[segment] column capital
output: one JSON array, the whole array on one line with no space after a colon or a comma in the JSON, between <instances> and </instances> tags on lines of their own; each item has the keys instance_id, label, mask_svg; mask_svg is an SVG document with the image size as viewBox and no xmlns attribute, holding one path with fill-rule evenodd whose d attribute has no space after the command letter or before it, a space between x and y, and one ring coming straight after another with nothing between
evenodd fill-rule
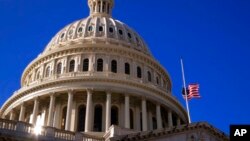
<instances>
[{"instance_id":1,"label":"column capital","mask_svg":"<svg viewBox=\"0 0 250 141\"><path fill-rule=\"evenodd\" d=\"M69 89L66 91L70 94L72 94L74 91L74 89Z\"/></svg>"},{"instance_id":2,"label":"column capital","mask_svg":"<svg viewBox=\"0 0 250 141\"><path fill-rule=\"evenodd\" d=\"M86 90L88 94L92 94L94 89L93 88L90 88L86 89Z\"/></svg>"},{"instance_id":3,"label":"column capital","mask_svg":"<svg viewBox=\"0 0 250 141\"><path fill-rule=\"evenodd\" d=\"M35 97L34 98L35 101L39 101L40 97L39 99L39 96Z\"/></svg>"},{"instance_id":4,"label":"column capital","mask_svg":"<svg viewBox=\"0 0 250 141\"><path fill-rule=\"evenodd\" d=\"M50 98L51 96L55 96L56 92L50 92L49 94Z\"/></svg>"},{"instance_id":5,"label":"column capital","mask_svg":"<svg viewBox=\"0 0 250 141\"><path fill-rule=\"evenodd\" d=\"M111 91L112 90L106 90L106 94L112 94Z\"/></svg>"}]
</instances>

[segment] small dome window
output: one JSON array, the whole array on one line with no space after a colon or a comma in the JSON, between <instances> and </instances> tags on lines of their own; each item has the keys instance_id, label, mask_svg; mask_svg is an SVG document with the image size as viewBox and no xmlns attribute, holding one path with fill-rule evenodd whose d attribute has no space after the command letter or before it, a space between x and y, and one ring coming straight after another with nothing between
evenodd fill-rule
<instances>
[{"instance_id":1,"label":"small dome window","mask_svg":"<svg viewBox=\"0 0 250 141\"><path fill-rule=\"evenodd\" d=\"M139 44L139 41L138 37L136 37L136 40Z\"/></svg>"},{"instance_id":2,"label":"small dome window","mask_svg":"<svg viewBox=\"0 0 250 141\"><path fill-rule=\"evenodd\" d=\"M78 28L78 33L81 33L83 30L83 28L81 27Z\"/></svg>"},{"instance_id":3,"label":"small dome window","mask_svg":"<svg viewBox=\"0 0 250 141\"><path fill-rule=\"evenodd\" d=\"M110 33L113 33L114 31L113 27L110 27L109 30Z\"/></svg>"},{"instance_id":4,"label":"small dome window","mask_svg":"<svg viewBox=\"0 0 250 141\"><path fill-rule=\"evenodd\" d=\"M89 26L88 29L89 32L93 31L93 26Z\"/></svg>"},{"instance_id":5,"label":"small dome window","mask_svg":"<svg viewBox=\"0 0 250 141\"><path fill-rule=\"evenodd\" d=\"M122 35L123 35L123 32L120 28L119 30L119 34Z\"/></svg>"},{"instance_id":6,"label":"small dome window","mask_svg":"<svg viewBox=\"0 0 250 141\"><path fill-rule=\"evenodd\" d=\"M72 28L69 32L69 35L72 35L73 34L73 30Z\"/></svg>"},{"instance_id":7,"label":"small dome window","mask_svg":"<svg viewBox=\"0 0 250 141\"><path fill-rule=\"evenodd\" d=\"M103 30L103 26L99 26L99 31L102 32Z\"/></svg>"},{"instance_id":8,"label":"small dome window","mask_svg":"<svg viewBox=\"0 0 250 141\"><path fill-rule=\"evenodd\" d=\"M64 32L62 35L61 33L61 38L64 38L65 34Z\"/></svg>"},{"instance_id":9,"label":"small dome window","mask_svg":"<svg viewBox=\"0 0 250 141\"><path fill-rule=\"evenodd\" d=\"M128 37L131 39L132 38L131 33L128 33Z\"/></svg>"}]
</instances>

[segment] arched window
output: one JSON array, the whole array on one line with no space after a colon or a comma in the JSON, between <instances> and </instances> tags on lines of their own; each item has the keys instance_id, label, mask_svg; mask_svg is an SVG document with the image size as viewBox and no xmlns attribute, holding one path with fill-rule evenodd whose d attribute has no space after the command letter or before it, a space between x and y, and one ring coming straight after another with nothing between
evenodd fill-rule
<instances>
[{"instance_id":1,"label":"arched window","mask_svg":"<svg viewBox=\"0 0 250 141\"><path fill-rule=\"evenodd\" d=\"M100 132L101 130L102 132L102 106L101 105L97 105L95 106L94 115L94 131Z\"/></svg>"},{"instance_id":2,"label":"arched window","mask_svg":"<svg viewBox=\"0 0 250 141\"><path fill-rule=\"evenodd\" d=\"M61 129L64 130L65 129L66 119L67 110L67 106L63 108L61 122Z\"/></svg>"},{"instance_id":3,"label":"arched window","mask_svg":"<svg viewBox=\"0 0 250 141\"><path fill-rule=\"evenodd\" d=\"M49 77L50 75L50 66L49 66L46 68L45 77Z\"/></svg>"},{"instance_id":4,"label":"arched window","mask_svg":"<svg viewBox=\"0 0 250 141\"><path fill-rule=\"evenodd\" d=\"M142 78L142 72L140 67L137 67L137 76L138 78Z\"/></svg>"},{"instance_id":5,"label":"arched window","mask_svg":"<svg viewBox=\"0 0 250 141\"><path fill-rule=\"evenodd\" d=\"M57 64L57 74L61 74L62 68L62 63L61 62Z\"/></svg>"},{"instance_id":6,"label":"arched window","mask_svg":"<svg viewBox=\"0 0 250 141\"><path fill-rule=\"evenodd\" d=\"M83 62L83 71L85 72L89 70L89 59L84 59Z\"/></svg>"},{"instance_id":7,"label":"arched window","mask_svg":"<svg viewBox=\"0 0 250 141\"><path fill-rule=\"evenodd\" d=\"M116 73L117 73L117 61L116 60L112 60L111 63L111 72Z\"/></svg>"},{"instance_id":8,"label":"arched window","mask_svg":"<svg viewBox=\"0 0 250 141\"><path fill-rule=\"evenodd\" d=\"M118 119L118 108L116 106L112 106L111 109L111 125L118 125L119 124Z\"/></svg>"},{"instance_id":9,"label":"arched window","mask_svg":"<svg viewBox=\"0 0 250 141\"><path fill-rule=\"evenodd\" d=\"M71 60L69 66L69 72L74 72L75 66L75 60Z\"/></svg>"},{"instance_id":10,"label":"arched window","mask_svg":"<svg viewBox=\"0 0 250 141\"><path fill-rule=\"evenodd\" d=\"M125 63L125 74L130 75L130 64L129 63Z\"/></svg>"},{"instance_id":11,"label":"arched window","mask_svg":"<svg viewBox=\"0 0 250 141\"><path fill-rule=\"evenodd\" d=\"M130 129L134 129L134 116L133 111L134 110L130 109Z\"/></svg>"},{"instance_id":12,"label":"arched window","mask_svg":"<svg viewBox=\"0 0 250 141\"><path fill-rule=\"evenodd\" d=\"M151 82L152 80L151 76L151 72L149 71L147 72L148 76L148 81Z\"/></svg>"},{"instance_id":13,"label":"arched window","mask_svg":"<svg viewBox=\"0 0 250 141\"><path fill-rule=\"evenodd\" d=\"M156 83L159 85L160 84L158 75L156 78Z\"/></svg>"},{"instance_id":14,"label":"arched window","mask_svg":"<svg viewBox=\"0 0 250 141\"><path fill-rule=\"evenodd\" d=\"M84 105L80 105L82 106L79 106L78 111L78 120L77 131L79 131L80 132L85 130L85 122L86 108Z\"/></svg>"},{"instance_id":15,"label":"arched window","mask_svg":"<svg viewBox=\"0 0 250 141\"><path fill-rule=\"evenodd\" d=\"M98 59L97 62L97 71L99 72L103 71L103 60L102 59Z\"/></svg>"}]
</instances>

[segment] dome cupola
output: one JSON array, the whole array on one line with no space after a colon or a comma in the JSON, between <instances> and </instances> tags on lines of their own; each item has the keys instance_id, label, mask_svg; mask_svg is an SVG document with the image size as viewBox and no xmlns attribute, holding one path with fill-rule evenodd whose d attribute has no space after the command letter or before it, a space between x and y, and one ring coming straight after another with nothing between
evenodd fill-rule
<instances>
[{"instance_id":1,"label":"dome cupola","mask_svg":"<svg viewBox=\"0 0 250 141\"><path fill-rule=\"evenodd\" d=\"M114 5L114 0L88 0L88 4L90 9L90 15L92 16L96 16L96 15L111 17L112 11L112 9Z\"/></svg>"}]
</instances>

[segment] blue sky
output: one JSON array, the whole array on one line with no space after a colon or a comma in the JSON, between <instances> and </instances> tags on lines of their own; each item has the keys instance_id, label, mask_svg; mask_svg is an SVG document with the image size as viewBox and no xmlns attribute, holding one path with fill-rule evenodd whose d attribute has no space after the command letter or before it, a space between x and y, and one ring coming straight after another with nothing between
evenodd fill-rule
<instances>
[{"instance_id":1,"label":"blue sky","mask_svg":"<svg viewBox=\"0 0 250 141\"><path fill-rule=\"evenodd\" d=\"M127 24L138 32L146 41L155 57L170 73L173 84L173 94L185 105L180 93L182 85L180 61L180 55L184 58L187 83L198 82L200 86L201 99L195 99L190 101L191 117L194 122L201 121L206 121L229 134L229 124L250 124L250 113L249 106L250 95L248 91L250 83L250 23L250 0L157 0L153 1L147 0L115 0L115 7L113 11L113 17ZM0 79L0 105L11 96L14 91L20 88L20 79L22 72L25 68L38 54L42 52L46 45L57 32L66 25L74 21L88 16L89 12L87 5L87 0L25 0L0 0L0 64L1 68Z\"/></svg>"}]
</instances>

